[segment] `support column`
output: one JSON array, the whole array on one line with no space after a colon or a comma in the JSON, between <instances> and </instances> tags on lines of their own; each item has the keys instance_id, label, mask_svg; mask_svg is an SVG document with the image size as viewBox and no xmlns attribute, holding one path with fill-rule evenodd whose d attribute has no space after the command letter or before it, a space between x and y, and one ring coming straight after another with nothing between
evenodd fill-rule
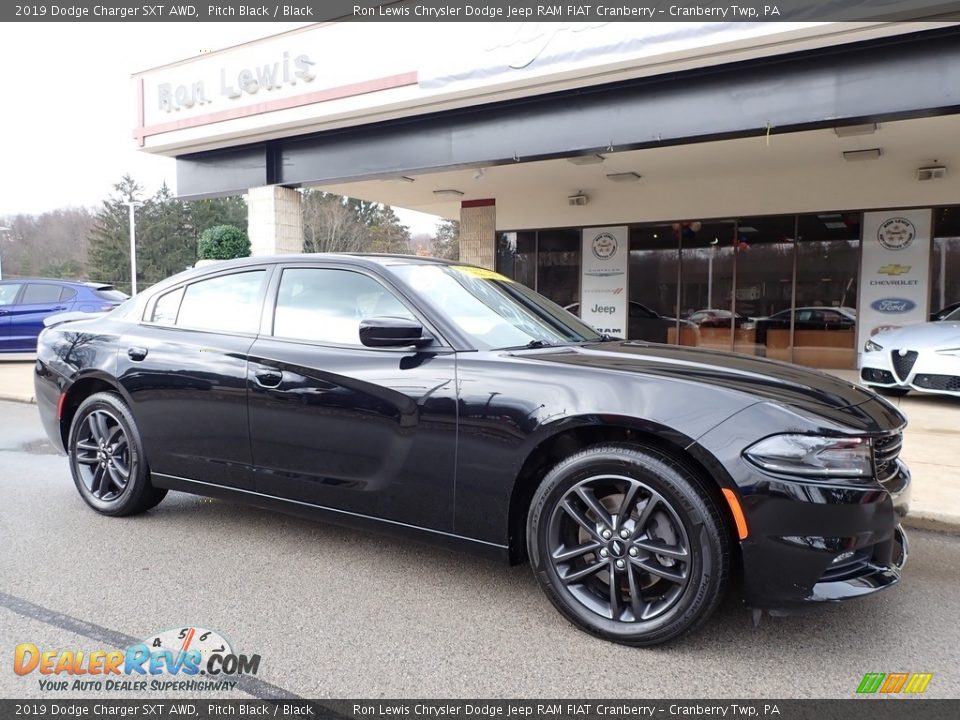
<instances>
[{"instance_id":1,"label":"support column","mask_svg":"<svg viewBox=\"0 0 960 720\"><path fill-rule=\"evenodd\" d=\"M468 264L476 265L490 269L495 269L496 249L496 208L494 199L483 199L481 200L462 201L460 213L460 260Z\"/></svg>"},{"instance_id":2,"label":"support column","mask_svg":"<svg viewBox=\"0 0 960 720\"><path fill-rule=\"evenodd\" d=\"M248 214L248 233L251 243L251 255L256 256L293 253L301 253L303 249L303 230L301 206L301 195L296 189L273 185L251 188L247 194Z\"/></svg>"}]
</instances>

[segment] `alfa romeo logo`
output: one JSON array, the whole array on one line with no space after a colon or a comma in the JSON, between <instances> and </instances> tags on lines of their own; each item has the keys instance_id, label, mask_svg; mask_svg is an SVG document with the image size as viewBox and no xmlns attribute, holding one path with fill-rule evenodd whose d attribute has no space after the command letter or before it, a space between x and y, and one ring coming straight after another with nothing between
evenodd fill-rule
<instances>
[{"instance_id":1,"label":"alfa romeo logo","mask_svg":"<svg viewBox=\"0 0 960 720\"><path fill-rule=\"evenodd\" d=\"M602 260L608 260L615 255L618 247L618 243L616 238L612 234L604 232L599 234L593 239L592 246L592 251L595 257Z\"/></svg>"},{"instance_id":2,"label":"alfa romeo logo","mask_svg":"<svg viewBox=\"0 0 960 720\"><path fill-rule=\"evenodd\" d=\"M911 221L902 217L894 217L883 222L879 227L877 236L880 243L883 247L889 250L901 250L907 248L913 241L916 235L916 231L915 227Z\"/></svg>"}]
</instances>

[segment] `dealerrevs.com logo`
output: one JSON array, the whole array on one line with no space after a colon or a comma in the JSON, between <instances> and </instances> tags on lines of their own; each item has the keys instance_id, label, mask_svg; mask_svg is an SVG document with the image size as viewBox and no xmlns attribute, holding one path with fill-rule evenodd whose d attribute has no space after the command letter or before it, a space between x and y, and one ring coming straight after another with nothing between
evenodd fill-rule
<instances>
[{"instance_id":1,"label":"dealerrevs.com logo","mask_svg":"<svg viewBox=\"0 0 960 720\"><path fill-rule=\"evenodd\" d=\"M261 658L259 654L236 654L228 642L216 631L191 626L161 632L123 650L43 649L32 643L19 643L14 650L13 672L21 676L38 676L39 689L45 691L210 691L226 691L234 689L240 676L257 674Z\"/></svg>"}]
</instances>

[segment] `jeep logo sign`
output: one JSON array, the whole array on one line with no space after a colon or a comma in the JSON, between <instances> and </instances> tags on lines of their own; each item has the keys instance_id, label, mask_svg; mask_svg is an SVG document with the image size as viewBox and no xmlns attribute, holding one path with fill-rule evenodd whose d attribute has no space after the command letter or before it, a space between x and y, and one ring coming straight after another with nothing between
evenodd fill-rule
<instances>
[{"instance_id":1,"label":"jeep logo sign","mask_svg":"<svg viewBox=\"0 0 960 720\"><path fill-rule=\"evenodd\" d=\"M871 303L871 308L881 313L894 314L905 313L914 309L917 305L913 301L905 298L882 298Z\"/></svg>"}]
</instances>

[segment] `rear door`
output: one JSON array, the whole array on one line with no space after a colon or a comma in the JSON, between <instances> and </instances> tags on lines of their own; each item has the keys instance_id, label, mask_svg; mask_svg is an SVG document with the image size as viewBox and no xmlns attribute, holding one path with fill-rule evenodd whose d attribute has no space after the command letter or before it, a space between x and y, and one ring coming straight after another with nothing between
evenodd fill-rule
<instances>
[{"instance_id":1,"label":"rear door","mask_svg":"<svg viewBox=\"0 0 960 720\"><path fill-rule=\"evenodd\" d=\"M15 302L23 287L22 283L5 282L0 284L0 352L9 351L14 351L11 340L11 324L12 312Z\"/></svg>"},{"instance_id":2,"label":"rear door","mask_svg":"<svg viewBox=\"0 0 960 720\"><path fill-rule=\"evenodd\" d=\"M248 384L251 439L257 492L444 531L452 530L457 418L455 353L441 344L418 351L407 348L367 348L359 342L358 329L362 319L381 316L415 318L429 328L424 318L383 279L357 267L315 266L286 266L275 276L262 331L250 351Z\"/></svg>"},{"instance_id":3,"label":"rear door","mask_svg":"<svg viewBox=\"0 0 960 720\"><path fill-rule=\"evenodd\" d=\"M44 327L43 320L50 315L67 309L67 305L60 302L65 286L55 283L27 282L16 303L10 309L10 349L19 352L36 352L37 338Z\"/></svg>"},{"instance_id":4,"label":"rear door","mask_svg":"<svg viewBox=\"0 0 960 720\"><path fill-rule=\"evenodd\" d=\"M153 473L194 481L249 490L253 487L247 413L247 353L256 336L271 268L253 266L206 276L170 290L148 303L143 321L121 339L117 361L117 375L128 396L143 439L148 464Z\"/></svg>"}]
</instances>

